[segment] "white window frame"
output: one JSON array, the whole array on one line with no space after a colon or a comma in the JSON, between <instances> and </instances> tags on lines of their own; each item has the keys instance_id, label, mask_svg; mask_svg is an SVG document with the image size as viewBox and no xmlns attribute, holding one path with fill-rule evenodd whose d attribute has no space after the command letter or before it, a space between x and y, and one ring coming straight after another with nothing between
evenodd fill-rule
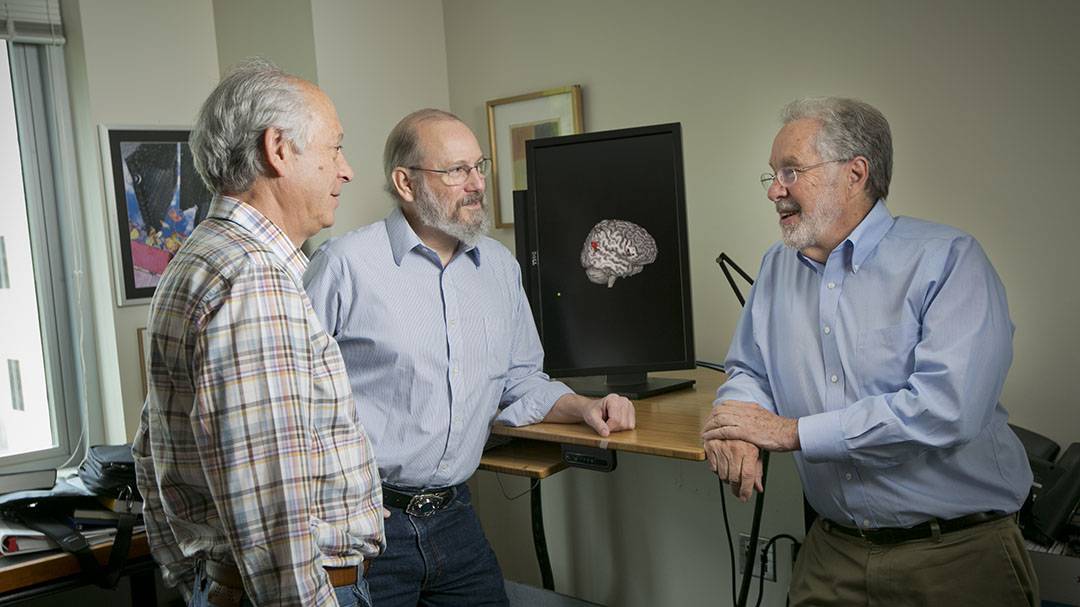
<instances>
[{"instance_id":1,"label":"white window frame","mask_svg":"<svg viewBox=\"0 0 1080 607\"><path fill-rule=\"evenodd\" d=\"M86 369L83 342L92 328L84 321L90 307L83 294L85 260L70 108L62 46L53 39L52 43L0 41L8 45L25 194L49 400L55 446L42 450L0 457L0 473L77 464L91 439L87 422Z\"/></svg>"}]
</instances>

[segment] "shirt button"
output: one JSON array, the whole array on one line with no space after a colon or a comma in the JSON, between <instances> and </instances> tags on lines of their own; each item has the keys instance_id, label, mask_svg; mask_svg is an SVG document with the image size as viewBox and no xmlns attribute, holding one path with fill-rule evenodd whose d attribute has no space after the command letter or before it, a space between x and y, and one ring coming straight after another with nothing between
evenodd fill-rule
<instances>
[{"instance_id":1,"label":"shirt button","mask_svg":"<svg viewBox=\"0 0 1080 607\"><path fill-rule=\"evenodd\" d=\"M456 321L454 320L450 320L448 324L452 327L456 325Z\"/></svg>"},{"instance_id":2,"label":"shirt button","mask_svg":"<svg viewBox=\"0 0 1080 607\"><path fill-rule=\"evenodd\" d=\"M837 383L838 381L838 376L834 374L830 377L830 381L833 383Z\"/></svg>"},{"instance_id":3,"label":"shirt button","mask_svg":"<svg viewBox=\"0 0 1080 607\"><path fill-rule=\"evenodd\" d=\"M852 481L852 474L850 473L846 473L845 475L845 479L850 481L851 479Z\"/></svg>"},{"instance_id":4,"label":"shirt button","mask_svg":"<svg viewBox=\"0 0 1080 607\"><path fill-rule=\"evenodd\" d=\"M460 369L456 368L453 371L454 376L459 374L459 370Z\"/></svg>"},{"instance_id":5,"label":"shirt button","mask_svg":"<svg viewBox=\"0 0 1080 607\"><path fill-rule=\"evenodd\" d=\"M864 528L868 528L870 527L870 523L869 519L865 519L864 517L863 522L863 526Z\"/></svg>"},{"instance_id":6,"label":"shirt button","mask_svg":"<svg viewBox=\"0 0 1080 607\"><path fill-rule=\"evenodd\" d=\"M827 283L827 288L829 289L833 289L836 287L836 283L834 282L831 282Z\"/></svg>"},{"instance_id":7,"label":"shirt button","mask_svg":"<svg viewBox=\"0 0 1080 607\"><path fill-rule=\"evenodd\" d=\"M831 334L831 329L829 326L825 326L824 329L824 333L827 335Z\"/></svg>"}]
</instances>

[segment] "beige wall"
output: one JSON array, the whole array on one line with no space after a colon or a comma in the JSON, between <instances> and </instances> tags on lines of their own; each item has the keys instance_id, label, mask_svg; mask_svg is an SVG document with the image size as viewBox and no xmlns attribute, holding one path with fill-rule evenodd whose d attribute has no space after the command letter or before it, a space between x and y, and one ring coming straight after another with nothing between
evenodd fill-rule
<instances>
[{"instance_id":1,"label":"beige wall","mask_svg":"<svg viewBox=\"0 0 1080 607\"><path fill-rule=\"evenodd\" d=\"M892 122L896 149L894 183L889 201L891 212L948 223L973 233L984 246L1007 287L1016 330L1014 362L1003 396L1014 421L1065 443L1080 440L1079 389L1071 376L1079 364L1080 325L1073 318L1080 305L1072 226L1076 206L1069 191L1078 160L1080 89L1080 42L1073 31L1080 20L1080 5L1066 1L1032 4L1012 2L793 2L597 0L591 1L458 0L444 3L451 107L471 124L486 147L485 100L573 83L583 84L586 130L600 130L674 121L682 122L697 349L699 359L722 360L740 309L713 260L723 250L754 275L762 253L778 236L775 216L756 180L765 169L780 107L792 98L810 95L842 95L862 98L878 106ZM716 491L701 466L628 457L612 475L560 474L544 484L557 586L599 601L622 605L718 603L726 593L726 547L721 549ZM507 505L491 475L480 474L485 525L505 531L493 539L509 577L537 579L529 542L526 499ZM791 527L797 496L793 475L772 480L769 506L783 509L765 516L769 534ZM583 543L577 516L586 516ZM500 239L512 244L512 231L502 231Z\"/></svg>"},{"instance_id":2,"label":"beige wall","mask_svg":"<svg viewBox=\"0 0 1080 607\"><path fill-rule=\"evenodd\" d=\"M1067 191L1078 160L1080 89L1080 41L1071 33L1080 16L1080 5L1067 1L1028 4L1008 2L769 2L765 3L621 0L534 3L522 1L454 0L445 13L451 108L465 117L479 134L485 134L484 100L570 83L583 84L586 130L599 130L671 121L682 121L698 357L722 359L739 311L713 260L723 250L755 275L761 254L778 235L774 214L756 180L765 168L780 106L797 96L837 94L862 98L878 106L892 122L896 150L894 180L889 205L893 213L942 221L973 233L984 246L1007 287L1016 330L1014 362L1003 397L1015 421L1064 442L1077 439L1080 422L1072 410L1080 391L1070 375L1079 364L1080 324L1072 320L1080 300L1071 236L1074 205Z\"/></svg>"},{"instance_id":3,"label":"beige wall","mask_svg":"<svg viewBox=\"0 0 1080 607\"><path fill-rule=\"evenodd\" d=\"M311 3L292 0L212 0L213 10L213 20L220 71L223 76L228 69L246 58L258 55L270 59L287 72L313 82L318 82L313 34Z\"/></svg>"},{"instance_id":4,"label":"beige wall","mask_svg":"<svg viewBox=\"0 0 1080 607\"><path fill-rule=\"evenodd\" d=\"M1073 347L1080 335L1072 316L1080 303L1068 233L1074 205L1066 192L1077 163L1080 42L1073 35L1080 5L1064 0L1032 5L1000 2L816 3L611 0L535 2L520 0L419 0L408 2L310 0L311 44L276 59L317 78L338 105L356 180L345 191L333 235L380 218L391 206L381 189L381 144L394 121L419 106L448 107L471 124L486 147L485 100L572 83L584 85L585 129L598 130L672 121L682 121L698 356L712 361L723 358L739 309L712 260L724 250L754 274L763 249L776 239L775 218L755 179L765 166L779 106L796 96L838 94L860 97L880 107L894 124L896 166L891 211L941 221L972 231L982 242L1008 289L1016 333L1015 361L1004 394L1015 421L1066 443L1078 439L1080 425L1070 406L1080 391L1069 377L1080 359ZM114 443L131 438L142 397L134 329L145 325L146 306L116 306L96 125L188 125L223 68L264 40L222 40L240 20L218 1L63 0L70 24L68 58L89 255L107 437ZM701 465L625 454L613 475L570 470L545 482L548 534L558 589L612 605L716 603L729 592L716 485ZM524 482L480 474L480 509L508 578L537 581L528 528L528 497L508 503L500 492L520 493ZM773 458L765 534L799 531L799 495L790 457ZM749 505L730 505L734 530L749 529ZM766 604L781 604L783 583L769 586ZM308 36L304 22L289 43ZM496 235L512 246L511 231Z\"/></svg>"}]
</instances>

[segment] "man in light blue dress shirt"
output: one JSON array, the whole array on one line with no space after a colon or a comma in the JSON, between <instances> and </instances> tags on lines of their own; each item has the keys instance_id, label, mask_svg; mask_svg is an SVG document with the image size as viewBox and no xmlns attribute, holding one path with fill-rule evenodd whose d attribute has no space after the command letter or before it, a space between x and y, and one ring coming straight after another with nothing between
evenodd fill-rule
<instances>
[{"instance_id":1,"label":"man in light blue dress shirt","mask_svg":"<svg viewBox=\"0 0 1080 607\"><path fill-rule=\"evenodd\" d=\"M789 591L793 605L1037 605L1038 585L1014 519L1031 486L1032 476L1022 445L1010 429L999 399L1012 356L1012 328L1003 285L975 238L952 227L891 215L885 205L892 169L891 132L883 114L867 104L850 99L820 98L794 101L782 113L783 126L773 143L769 173L761 177L779 216L783 241L767 250L726 359L727 376L703 432L709 465L745 501L761 483L759 449L793 452L807 499L819 515L800 552Z\"/></svg>"},{"instance_id":2,"label":"man in light blue dress shirt","mask_svg":"<svg viewBox=\"0 0 1080 607\"><path fill-rule=\"evenodd\" d=\"M386 219L327 242L313 257L304 281L310 299L327 332L337 340L347 365L360 417L371 439L383 482L384 502L391 514L386 523L387 549L372 565L367 577L374 605L506 605L501 571L471 506L466 481L476 471L492 422L517 426L541 422L585 422L601 435L634 427L634 406L617 394L596 400L580 397L542 372L543 352L522 287L518 263L503 245L485 236L489 222L484 196L487 161L472 131L454 115L438 110L421 110L405 117L390 133L383 158L388 190L399 203Z\"/></svg>"}]
</instances>

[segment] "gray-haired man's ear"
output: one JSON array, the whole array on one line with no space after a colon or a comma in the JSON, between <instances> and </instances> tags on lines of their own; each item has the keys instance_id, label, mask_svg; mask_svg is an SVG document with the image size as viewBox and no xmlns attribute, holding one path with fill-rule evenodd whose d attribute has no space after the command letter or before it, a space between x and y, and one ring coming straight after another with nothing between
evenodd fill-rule
<instances>
[{"instance_id":1,"label":"gray-haired man's ear","mask_svg":"<svg viewBox=\"0 0 1080 607\"><path fill-rule=\"evenodd\" d=\"M391 174L393 185L400 199L409 202L414 202L414 194L411 177L408 170L402 167L396 167Z\"/></svg>"},{"instance_id":2,"label":"gray-haired man's ear","mask_svg":"<svg viewBox=\"0 0 1080 607\"><path fill-rule=\"evenodd\" d=\"M281 130L276 128L268 128L263 133L261 142L263 150L271 176L277 177L284 175L288 157L291 154L295 154L295 151Z\"/></svg>"}]
</instances>

